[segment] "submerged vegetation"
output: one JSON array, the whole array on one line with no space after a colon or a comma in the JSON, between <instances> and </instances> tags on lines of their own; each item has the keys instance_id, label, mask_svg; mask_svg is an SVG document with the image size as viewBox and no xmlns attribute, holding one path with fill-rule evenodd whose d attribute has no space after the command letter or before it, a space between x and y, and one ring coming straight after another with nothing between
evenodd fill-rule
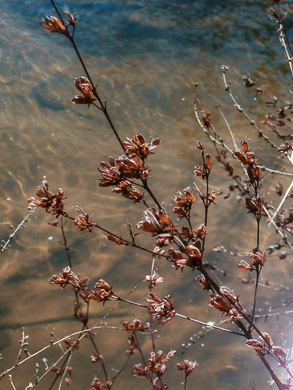
<instances>
[{"instance_id":1,"label":"submerged vegetation","mask_svg":"<svg viewBox=\"0 0 293 390\"><path fill-rule=\"evenodd\" d=\"M292 292L292 286L285 286L281 280L274 280L276 264L272 257L286 261L286 267L291 267L293 243L292 236L293 213L291 209L293 178L292 130L293 106L289 101L281 104L276 96L266 101L267 108L270 112L259 121L251 117L234 95L233 84L228 80L229 68L225 64L221 68L224 90L242 121L252 127L258 137L255 141L245 137L239 142L233 133L233 124L226 117L223 108L206 109L201 97L202 82L195 84L194 113L196 126L208 137L206 143L195 140L195 151L200 159L193 172L188 172L190 184L169 195L173 203L171 208L162 203L150 180L152 156L164 147L160 139L139 132L122 139L96 81L92 77L76 42L78 18L67 9L61 12L55 1L51 0L57 16L45 16L41 24L43 28L70 42L82 68L82 74L72 79L78 93L72 99L73 103L94 111L106 120L121 150L120 154L100 162L98 169L100 190L124 196L126 202L132 202L132 208L142 207L142 217L134 225L125 218L127 233L109 230L100 218L87 214L86 205L77 205L72 212L66 204L70 195L63 187L53 191L47 180L43 180L35 195L28 199L29 213L1 246L3 256L9 256L8 247L33 214L39 209L51 215L50 228L59 229L67 259L60 271L48 279L53 288L72 291L74 301L72 312L80 328L56 340L52 332L50 342L40 346L36 352L29 351L28 336L23 328L20 350L15 362L1 373L1 379L10 385L12 389L21 389L14 384L20 367L35 362L35 372L27 373L22 383L25 389L42 388L75 388L75 375L79 376L79 366L83 366L83 389L100 390L119 388L120 377L126 373L136 377L138 386L155 390L173 389L165 370L177 372L184 390L202 387L194 379L201 368L200 353L198 359L189 359L176 355L174 338L168 338L168 328L174 321L181 321L180 330L184 334L184 324L201 325L201 331L192 338L208 338L211 331L236 339L240 345L251 349L251 366L259 359L264 366L260 376L267 374L267 381L275 388L282 390L293 390L293 370L291 357L286 345L286 335L280 337L267 331L266 322L260 322L261 318L286 315L290 319L292 300L281 298L282 291ZM108 244L130 249L141 256L149 267L148 275L140 275L144 285L134 286L132 260L129 258L129 295L121 294L111 279L111 273L94 281L89 279L91 275L77 273L71 255L69 240L69 223L84 234L100 232L108 239ZM240 221L250 240L250 246L234 254L239 257L238 264L228 272L224 263L219 269L209 258L208 245L213 246L212 214L221 213L217 206L219 198L228 204L231 216L236 203L230 193L237 193L238 204L245 210ZM159 288L174 271L184 287L186 275L192 272L193 280L186 301L199 289L205 294L206 308L210 307L216 313L217 323L200 319L200 314L190 306L188 312L180 313L172 293L172 285L166 285L162 296ZM284 25L289 7L275 0L268 5L268 16L276 23L278 36L293 80L292 53ZM124 354L121 367L113 367L102 346L99 332L106 328L128 342L127 347L122 350L118 341L116 355ZM121 305L137 308L140 318L117 320L114 315ZM228 191L225 195L213 187L213 179L223 168L227 177ZM259 290L260 286L274 292L273 302L260 309ZM250 75L243 75L242 80L244 88L254 88L259 95L265 94ZM96 304L111 308L98 321L92 313ZM84 364L75 359L87 339L87 360ZM259 163L259 156L268 153L272 154L273 165ZM231 218L230 241L239 241L239 236ZM233 274L237 275L231 288L221 281ZM263 183L269 175L274 193L270 194ZM140 299L132 299L131 293L140 288ZM155 337L163 326L165 341ZM258 389L257 377L247 387ZM270 231L270 243L264 240L265 230ZM225 137L219 129L224 123L227 129ZM115 325L105 323L112 318L117 321ZM215 248L225 253L225 247ZM266 280L262 278L266 268ZM218 354L216 344L213 353ZM169 267L161 266L164 261ZM45 356L50 352L50 360Z\"/></svg>"}]
</instances>

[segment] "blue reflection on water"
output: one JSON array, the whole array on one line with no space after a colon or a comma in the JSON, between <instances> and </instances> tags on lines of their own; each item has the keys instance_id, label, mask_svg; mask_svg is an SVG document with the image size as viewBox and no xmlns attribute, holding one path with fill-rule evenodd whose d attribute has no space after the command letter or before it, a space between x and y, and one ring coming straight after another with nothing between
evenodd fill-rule
<instances>
[{"instance_id":1,"label":"blue reflection on water","mask_svg":"<svg viewBox=\"0 0 293 390\"><path fill-rule=\"evenodd\" d=\"M134 54L138 56L144 56L147 52L159 55L170 55L186 59L198 55L200 50L213 56L225 56L228 49L230 55L244 56L239 43L245 44L254 42L254 49L258 51L258 42L266 41L266 45L269 46L271 33L274 27L268 21L266 12L259 12L265 6L254 1L219 1L215 0L187 1L154 0L126 1L74 1L66 2L72 13L79 15L79 22L77 26L79 33L79 40L88 52L117 58L120 55ZM37 2L33 1L17 1L9 2L1 0L0 6L5 18L14 17L14 28L23 27L23 23L35 30L39 30L39 22L42 16L55 14L50 1ZM59 6L64 6L59 1Z\"/></svg>"}]
</instances>

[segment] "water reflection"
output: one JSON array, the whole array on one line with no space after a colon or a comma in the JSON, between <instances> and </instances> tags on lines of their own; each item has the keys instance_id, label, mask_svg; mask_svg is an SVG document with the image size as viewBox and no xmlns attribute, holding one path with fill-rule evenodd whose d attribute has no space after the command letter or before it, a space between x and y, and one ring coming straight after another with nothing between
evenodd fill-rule
<instances>
[{"instance_id":1,"label":"water reflection","mask_svg":"<svg viewBox=\"0 0 293 390\"><path fill-rule=\"evenodd\" d=\"M206 141L193 117L193 84L200 81L204 97L210 107L221 103L229 120L234 122L236 139L255 136L250 127L243 123L224 93L219 68L223 62L231 67L230 73L237 96L252 113L257 112L257 102L263 104L264 98L242 88L241 74L251 73L270 94L287 92L286 68L281 62L283 58L272 23L268 21L264 8L253 1L238 2L232 1L104 1L71 1L68 7L79 15L77 39L95 80L122 137L131 136L137 132L161 138L162 144L151 158L152 175L151 184L162 202L171 210L172 194L193 182L192 170L199 158L194 147L197 140ZM1 94L1 184L0 189L1 237L6 239L11 224L16 227L27 212L26 200L45 176L54 192L59 186L64 188L68 197L66 204L69 210L78 202L94 219L109 229L126 234L125 223L128 219L134 224L141 219L142 209L98 186L97 164L121 152L104 119L93 110L71 104L71 97L75 92L71 79L83 74L73 52L61 36L43 31L38 24L42 15L53 14L49 2L21 1L8 2L1 0L3 24L0 32L1 52L0 76ZM48 343L52 329L59 338L80 328L72 317L72 293L69 288L63 292L47 283L50 276L61 271L67 263L59 230L47 225L53 219L38 211L1 259L1 290L0 309L1 347L3 351L1 370L13 364L18 348L21 325L29 332L32 351ZM178 352L179 359L188 358L201 362L196 376L203 388L232 389L247 389L247 380L255 377L259 388L266 387L267 376L259 377L260 364L238 338L212 332L187 350L180 345L188 343L188 337L202 330L191 324L175 321L158 332L159 347L167 352L171 344ZM108 243L100 233L77 232L68 224L66 229L76 272L95 281L104 276L122 295L141 282L149 271L150 259L127 248L118 248ZM213 209L208 258L224 269L232 269L235 276L238 259L227 253L222 254L211 251L213 247L222 244L230 250L252 250L255 235L250 227L239 223L241 216L247 224L248 218L241 203L233 203L233 214L228 203L221 198L217 207ZM194 285L195 272L177 273L161 260L158 266L166 281L159 291L160 295L171 292L179 312L187 313L204 321L220 321L218 313L207 307L207 296ZM98 340L110 366L119 367L124 358L117 355L116 345L121 352L128 347L118 331L103 330ZM142 318L140 310L120 306L107 322L118 327L124 319ZM86 343L73 362L85 371L92 348ZM80 373L73 377L75 388L89 387L90 378L96 373L95 366L85 379ZM225 187L228 178L218 169L213 184L216 188ZM131 387L128 382L133 372L130 366L116 386L122 388ZM285 285L287 269L279 264L273 275ZM92 310L94 318L100 318L111 308L95 305ZM132 295L132 299L143 302L146 287L139 287ZM279 336L282 329L282 322L270 321L267 326ZM246 286L241 296L245 304L250 304L252 286ZM15 385L23 388L31 379L15 374ZM239 291L239 281L227 276L224 281ZM202 223L202 213L199 207L194 213L196 224ZM267 290L262 290L259 305L266 307ZM232 243L228 233L236 228L239 239ZM181 379L176 374L172 381L175 388L179 388ZM54 352L48 351L44 356L53 361ZM141 388L148 388L146 383L139 381ZM24 373L35 371L26 367Z\"/></svg>"}]
</instances>

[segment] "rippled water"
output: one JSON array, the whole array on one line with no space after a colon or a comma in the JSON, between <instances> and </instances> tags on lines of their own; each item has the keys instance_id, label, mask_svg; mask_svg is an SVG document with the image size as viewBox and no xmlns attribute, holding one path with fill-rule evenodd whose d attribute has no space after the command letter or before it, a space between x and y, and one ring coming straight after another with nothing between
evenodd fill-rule
<instances>
[{"instance_id":1,"label":"rippled water","mask_svg":"<svg viewBox=\"0 0 293 390\"><path fill-rule=\"evenodd\" d=\"M276 27L266 14L267 3L259 1L178 1L156 0L112 1L67 1L70 11L79 16L76 39L85 60L122 138L139 133L160 138L162 142L150 162L152 170L151 186L171 214L173 194L193 182L193 167L201 161L194 144L199 140L209 145L193 117L194 82L200 83L201 97L209 109L218 103L233 126L237 140L247 137L259 142L250 126L243 122L224 93L220 65L227 64L235 93L245 108L259 119L264 119L264 100L277 94L284 100L289 96L290 77L276 33ZM39 23L43 15L54 15L49 1L0 1L1 16L0 41L1 132L0 183L1 236L4 240L10 233L10 225L16 227L27 213L27 198L34 195L36 188L46 177L52 190L62 187L68 197L66 204L69 211L78 202L92 218L103 226L120 234L127 235L124 225L128 220L134 224L142 218L142 208L98 186L97 165L111 155L119 155L121 151L104 118L91 108L71 105L71 98L76 92L71 79L84 74L72 49L62 36L51 34L41 28ZM73 296L70 289L63 291L48 283L49 276L60 272L67 264L67 257L61 244L62 238L59 230L47 225L53 218L38 210L1 258L0 345L2 352L1 371L13 364L18 351L22 325L30 336L31 351L48 344L52 330L59 338L80 328L72 317ZM178 361L187 358L198 361L200 365L190 382L190 388L213 389L249 389L248 380L254 380L258 389L264 388L269 379L256 358L237 337L211 332L186 350L182 345L190 342L189 337L200 331L200 327L177 320L158 331L158 348L167 352L170 346L178 351ZM150 259L142 254L107 242L99 232L78 232L68 223L66 230L75 271L94 282L102 276L123 295L139 283L139 287L132 295L132 299L142 302L147 290L142 281L150 268ZM211 248L223 244L230 250L250 251L255 245L254 231L242 203L229 202L220 197L217 206L212 211L207 252L208 259L224 269L232 269L235 276L238 259L230 255L213 252ZM178 311L202 320L221 321L219 314L207 306L207 296L194 283L195 274L186 270L181 274L160 260L158 267L165 280L164 286L158 289L158 295L172 293ZM86 342L73 359L73 389L87 389L94 375L101 375L95 365L84 375L93 348ZM107 364L112 367L119 367L122 359L117 352L127 349L126 336L112 330L105 330L97 338ZM290 284L291 270L274 258L271 268L266 266L266 278L273 272L278 283ZM113 314L109 323L119 327L124 319L142 318L141 312L121 305ZM13 375L18 390L34 381L34 369L31 364ZM149 387L146 382L132 379L131 365L115 386L121 388ZM273 331L280 344L282 330L286 328L286 338L292 342L287 323L273 319L264 326ZM249 74L266 93L266 98L242 87L242 74ZM227 191L228 179L220 168L215 165L213 188ZM223 277L223 283L229 283L240 292L245 304L250 304L250 287L242 288L236 279ZM260 304L265 307L266 299L281 300L270 290L261 290ZM170 369L170 389L180 388L180 377ZM93 306L94 318L99 320L111 305L103 306ZM263 235L263 246L276 242L267 231ZM269 164L271 152L269 148L261 153L261 160ZM196 225L202 222L202 212L200 206L195 210ZM50 351L45 355L51 362L56 355ZM220 121L219 128L227 136L225 124ZM5 378L2 383L5 389L10 386Z\"/></svg>"}]
</instances>

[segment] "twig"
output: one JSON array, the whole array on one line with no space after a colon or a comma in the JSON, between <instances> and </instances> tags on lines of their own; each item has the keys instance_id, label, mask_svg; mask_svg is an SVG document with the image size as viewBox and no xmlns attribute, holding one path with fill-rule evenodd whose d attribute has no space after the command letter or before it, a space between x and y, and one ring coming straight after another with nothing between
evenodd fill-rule
<instances>
[{"instance_id":1,"label":"twig","mask_svg":"<svg viewBox=\"0 0 293 390\"><path fill-rule=\"evenodd\" d=\"M31 216L34 214L35 210L35 208L34 208L30 210L30 211L24 218L13 232L14 233L11 233L6 241L3 241L2 239L2 243L0 247L0 254L2 254L6 248L7 249L10 245L10 243L13 239L18 231L25 226L25 224L29 221Z\"/></svg>"}]
</instances>

